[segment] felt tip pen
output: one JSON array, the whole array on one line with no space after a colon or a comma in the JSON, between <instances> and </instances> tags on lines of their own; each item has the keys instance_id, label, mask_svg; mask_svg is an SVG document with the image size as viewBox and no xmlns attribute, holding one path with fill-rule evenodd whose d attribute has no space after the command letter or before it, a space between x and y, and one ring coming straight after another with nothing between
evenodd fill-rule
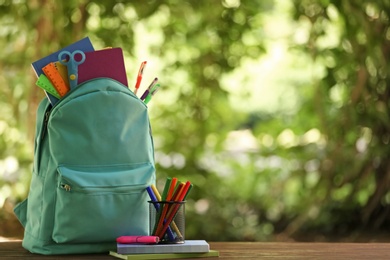
<instances>
[{"instance_id":1,"label":"felt tip pen","mask_svg":"<svg viewBox=\"0 0 390 260\"><path fill-rule=\"evenodd\" d=\"M161 196L160 195L158 199L157 197L157 193L156 195L153 189L151 188L153 187L147 187L146 189L150 197L152 202L156 202L160 200L161 198ZM174 241L174 235L170 227L168 227L167 232L168 236L171 241ZM160 210L160 205L157 203L153 203L155 208L157 212ZM176 224L175 223L176 230L175 230L178 235L180 233L180 237L181 235L180 231L177 228Z\"/></svg>"},{"instance_id":2,"label":"felt tip pen","mask_svg":"<svg viewBox=\"0 0 390 260\"><path fill-rule=\"evenodd\" d=\"M155 93L157 93L160 88L160 86L161 85L157 84L156 85L150 94L149 92L148 94L144 101L145 104L148 104L152 97L153 95L154 97Z\"/></svg>"},{"instance_id":3,"label":"felt tip pen","mask_svg":"<svg viewBox=\"0 0 390 260\"><path fill-rule=\"evenodd\" d=\"M139 70L137 78L135 87L134 92L134 94L137 94L138 90L139 89L143 74L144 69L147 63L147 61L143 61L145 62L142 62L140 67Z\"/></svg>"},{"instance_id":4,"label":"felt tip pen","mask_svg":"<svg viewBox=\"0 0 390 260\"><path fill-rule=\"evenodd\" d=\"M142 95L140 99L143 100L146 98L150 91L151 93L153 86L157 83L158 79L157 77L156 77L149 86L146 90Z\"/></svg>"},{"instance_id":5,"label":"felt tip pen","mask_svg":"<svg viewBox=\"0 0 390 260\"><path fill-rule=\"evenodd\" d=\"M159 241L159 237L157 236L121 236L116 239L117 242L123 244L157 244Z\"/></svg>"}]
</instances>

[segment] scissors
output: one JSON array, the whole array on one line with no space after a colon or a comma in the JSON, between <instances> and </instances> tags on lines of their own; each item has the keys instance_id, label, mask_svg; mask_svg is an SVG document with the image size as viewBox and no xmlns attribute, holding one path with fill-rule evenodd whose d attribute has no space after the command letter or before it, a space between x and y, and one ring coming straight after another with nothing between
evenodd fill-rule
<instances>
[{"instance_id":1,"label":"scissors","mask_svg":"<svg viewBox=\"0 0 390 260\"><path fill-rule=\"evenodd\" d=\"M83 51L77 50L71 53L68 51L63 51L59 53L58 58L59 62L67 67L68 73L68 77L71 90L72 89L76 88L78 80L78 65L82 64L85 60L85 54ZM81 58L80 60L76 60L76 55L80 54L78 55L82 57Z\"/></svg>"}]
</instances>

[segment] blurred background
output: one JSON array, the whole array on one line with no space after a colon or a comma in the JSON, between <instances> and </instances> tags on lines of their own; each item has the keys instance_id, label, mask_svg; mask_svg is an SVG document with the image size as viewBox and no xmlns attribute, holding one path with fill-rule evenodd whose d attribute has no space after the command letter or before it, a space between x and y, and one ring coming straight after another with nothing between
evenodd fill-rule
<instances>
[{"instance_id":1,"label":"blurred background","mask_svg":"<svg viewBox=\"0 0 390 260\"><path fill-rule=\"evenodd\" d=\"M140 1L71 0L65 1L43 0L0 0L0 237L22 237L22 229L12 213L13 206L27 196L32 168L36 107L45 94L35 85L36 79L30 63L88 35L96 49L110 46L123 48L129 85L132 89L141 62L147 60L143 86L158 75L162 88L149 105L154 140L159 188L169 176L195 183L187 204L186 238L214 241L390 241L390 101L390 64L390 2L386 0L220 0L216 1L154 0Z\"/></svg>"}]
</instances>

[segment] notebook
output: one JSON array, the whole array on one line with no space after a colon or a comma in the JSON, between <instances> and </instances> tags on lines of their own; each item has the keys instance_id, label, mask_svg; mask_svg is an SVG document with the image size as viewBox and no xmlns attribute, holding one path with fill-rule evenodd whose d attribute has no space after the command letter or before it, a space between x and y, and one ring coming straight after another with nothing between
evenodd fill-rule
<instances>
[{"instance_id":1,"label":"notebook","mask_svg":"<svg viewBox=\"0 0 390 260\"><path fill-rule=\"evenodd\" d=\"M135 259L133 260L148 259L177 259L202 258L217 257L219 256L219 252L215 250L210 250L209 252L203 253L175 253L153 254L120 254L113 251L110 251L110 255L116 257L120 259L128 260Z\"/></svg>"},{"instance_id":2,"label":"notebook","mask_svg":"<svg viewBox=\"0 0 390 260\"><path fill-rule=\"evenodd\" d=\"M209 244L204 240L187 240L182 244L153 244L155 245L147 244L123 244L117 243L117 254L153 254L176 253L205 253L209 252Z\"/></svg>"},{"instance_id":3,"label":"notebook","mask_svg":"<svg viewBox=\"0 0 390 260\"><path fill-rule=\"evenodd\" d=\"M127 77L126 72L124 61L123 53L121 48L113 48L109 49L105 49L91 52L85 52L86 57L84 62L78 66L78 85L91 79L102 77L107 77L115 80L119 82L128 87Z\"/></svg>"}]
</instances>

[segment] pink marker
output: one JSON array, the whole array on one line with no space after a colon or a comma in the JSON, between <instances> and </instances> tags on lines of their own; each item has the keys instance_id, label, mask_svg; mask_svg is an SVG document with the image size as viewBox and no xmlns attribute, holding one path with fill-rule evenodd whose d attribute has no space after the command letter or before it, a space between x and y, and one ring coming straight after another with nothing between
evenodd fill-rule
<instances>
[{"instance_id":1,"label":"pink marker","mask_svg":"<svg viewBox=\"0 0 390 260\"><path fill-rule=\"evenodd\" d=\"M117 242L123 244L136 244L134 243L143 244L155 244L159 242L159 237L157 236L121 236L116 239Z\"/></svg>"}]
</instances>

